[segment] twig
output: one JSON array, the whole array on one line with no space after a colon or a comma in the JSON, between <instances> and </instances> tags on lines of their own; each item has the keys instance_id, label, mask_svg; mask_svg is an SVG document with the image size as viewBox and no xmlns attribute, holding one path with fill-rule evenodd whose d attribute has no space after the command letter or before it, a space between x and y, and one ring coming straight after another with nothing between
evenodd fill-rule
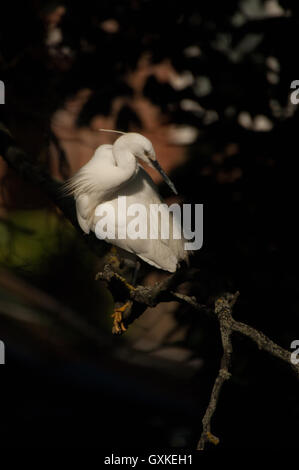
<instances>
[{"instance_id":1,"label":"twig","mask_svg":"<svg viewBox=\"0 0 299 470\"><path fill-rule=\"evenodd\" d=\"M232 316L232 309L239 295L238 291L234 295L226 294L218 299L215 304L215 313L219 320L223 351L220 368L213 387L209 403L202 421L203 428L201 436L197 446L197 450L204 450L206 442L210 442L216 445L220 440L211 433L211 419L216 409L222 386L231 376L229 369L231 360L232 350L232 346L231 337L233 332L238 332L248 337L258 345L259 349L263 349L272 355L282 360L292 367L299 379L299 366L291 363L290 358L290 353L282 348L272 341L265 335L252 327L240 322L235 321Z\"/></svg>"},{"instance_id":2,"label":"twig","mask_svg":"<svg viewBox=\"0 0 299 470\"><path fill-rule=\"evenodd\" d=\"M197 450L204 450L206 442L210 442L216 445L219 443L219 439L211 433L211 420L217 406L222 386L226 380L229 380L231 376L229 369L230 369L232 350L232 344L231 340L232 330L232 317L231 312L239 294L238 291L235 295L228 294L218 299L215 304L215 313L219 320L223 352L219 371L212 390L210 400L204 416L202 422L203 427L201 436L197 446Z\"/></svg>"},{"instance_id":3,"label":"twig","mask_svg":"<svg viewBox=\"0 0 299 470\"><path fill-rule=\"evenodd\" d=\"M195 309L206 314L212 314L207 306L199 304L194 297L192 297L173 291L176 287L184 282L186 277L184 268L178 270L177 272L151 287L147 287L139 285L134 288L130 287L123 278L115 273L109 264L104 267L103 271L97 274L96 280L104 281L108 284L111 291L116 302L129 300L133 301L131 308L125 311L123 317L123 321L126 328L138 318L139 318L148 307L154 307L161 302L177 301L191 306Z\"/></svg>"}]
</instances>

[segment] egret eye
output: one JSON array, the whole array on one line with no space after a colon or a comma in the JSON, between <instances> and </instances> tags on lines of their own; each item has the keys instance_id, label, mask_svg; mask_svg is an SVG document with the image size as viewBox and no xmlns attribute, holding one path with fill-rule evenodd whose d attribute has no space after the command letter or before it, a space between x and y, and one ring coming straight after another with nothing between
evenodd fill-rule
<instances>
[{"instance_id":1,"label":"egret eye","mask_svg":"<svg viewBox=\"0 0 299 470\"><path fill-rule=\"evenodd\" d=\"M149 156L150 155L150 151L146 150L144 150L144 152L145 156Z\"/></svg>"}]
</instances>

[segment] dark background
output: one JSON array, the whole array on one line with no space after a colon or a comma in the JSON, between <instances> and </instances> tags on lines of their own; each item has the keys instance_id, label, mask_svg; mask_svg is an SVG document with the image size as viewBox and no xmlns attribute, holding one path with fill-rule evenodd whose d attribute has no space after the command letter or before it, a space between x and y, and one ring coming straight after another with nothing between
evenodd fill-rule
<instances>
[{"instance_id":1,"label":"dark background","mask_svg":"<svg viewBox=\"0 0 299 470\"><path fill-rule=\"evenodd\" d=\"M234 311L235 318L256 327L286 349L298 336L298 197L298 109L289 99L291 82L299 78L296 47L299 39L298 4L288 0L276 2L234 1L160 2L152 0L104 1L64 2L65 12L59 24L63 39L51 52L45 44L48 16L61 2L7 2L0 18L0 78L6 84L6 104L0 107L1 120L30 158L51 170L48 148L55 137L50 129L51 116L80 90L88 88L93 93L80 111L76 124L77 128L87 128L95 115L110 116L112 101L119 96L127 99L115 121L115 129L144 131L142 116L130 105L134 92L127 79L128 74L135 71L143 54L148 52L152 65L168 60L177 73L191 72L194 82L180 90L150 74L141 94L160 109L165 123L188 126L198 130L197 136L186 148L188 157L182 166L171 169L171 175L185 202L204 203L204 245L191 262L201 270L189 289L201 302L212 305L215 296L227 291L241 293ZM0 429L0 446L91 447L130 448L195 447L201 431L201 420L219 364L221 350L218 326L186 307L180 307L174 314L177 324L184 327L185 334L176 345L191 350L193 360L202 360L202 366L193 372L181 362L152 360L146 353L134 350L126 337L111 337L109 320L104 318L111 301L108 293L94 284L95 257L59 215L55 220L55 235L48 227L42 228L36 211L44 212L50 220L55 211L42 192L24 183L3 165L1 172L2 211L1 215L0 338L5 342L7 364L1 368ZM212 450L244 448L296 448L298 441L298 384L289 367L260 351L246 339L234 336L232 379L224 386L213 422L213 432L220 437L220 445ZM92 329L86 332L61 319L58 313L61 306L69 308ZM32 222L47 246L38 249L22 239L31 236ZM65 153L60 152L60 175L62 179L71 173ZM107 32L102 24L111 18L117 23L117 31ZM186 110L182 100L191 100L194 110ZM274 3L282 8L276 16L271 9ZM60 304L49 307L49 298ZM21 252L27 261L18 262ZM169 195L164 185L161 193Z\"/></svg>"}]
</instances>

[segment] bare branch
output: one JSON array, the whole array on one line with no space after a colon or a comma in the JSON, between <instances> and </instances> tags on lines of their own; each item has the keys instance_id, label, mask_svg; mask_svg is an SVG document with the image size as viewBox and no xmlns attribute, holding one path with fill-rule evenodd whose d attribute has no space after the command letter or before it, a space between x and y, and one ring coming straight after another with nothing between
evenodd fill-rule
<instances>
[{"instance_id":1,"label":"bare branch","mask_svg":"<svg viewBox=\"0 0 299 470\"><path fill-rule=\"evenodd\" d=\"M273 356L278 358L286 362L290 363L295 373L299 375L299 371L298 366L293 365L290 361L290 352L284 349L275 343L271 340L265 335L261 332L246 324L232 320L232 330L246 336L256 343L259 349L265 350Z\"/></svg>"},{"instance_id":2,"label":"bare branch","mask_svg":"<svg viewBox=\"0 0 299 470\"><path fill-rule=\"evenodd\" d=\"M230 379L231 375L229 371L231 361L232 349L231 334L232 336L232 318L231 314L232 308L236 301L239 294L238 292L232 296L230 293L216 300L215 307L215 313L217 316L220 324L220 328L223 351L223 355L221 361L220 368L213 387L209 403L202 421L203 428L201 436L197 446L197 450L204 450L206 442L210 442L216 445L219 443L219 439L211 433L211 420L217 406L221 390L222 387L225 381Z\"/></svg>"},{"instance_id":3,"label":"bare branch","mask_svg":"<svg viewBox=\"0 0 299 470\"><path fill-rule=\"evenodd\" d=\"M259 331L243 323L235 321L232 316L232 309L239 295L237 291L234 295L230 294L226 294L218 299L215 304L215 312L219 321L223 350L223 354L219 371L212 390L209 403L202 421L203 428L201 436L196 450L204 450L206 442L210 442L216 445L220 440L211 433L211 420L216 409L221 389L225 381L231 377L229 369L231 360L232 350L231 336L233 332L238 332L248 337L258 345L259 349L263 349L272 355L282 360L292 367L299 379L299 366L291 363L290 358L290 353L282 348L272 341L265 335Z\"/></svg>"},{"instance_id":4,"label":"bare branch","mask_svg":"<svg viewBox=\"0 0 299 470\"><path fill-rule=\"evenodd\" d=\"M282 348L271 340L261 332L250 326L234 320L232 316L232 310L239 295L239 291L234 294L227 293L216 299L214 311L203 305L197 302L195 298L175 291L175 289L182 281L181 273L169 276L166 280L156 284L152 287L137 286L136 288L130 288L122 278L113 272L112 268L108 265L106 265L103 272L99 273L96 278L107 282L115 300L119 299L119 288L115 288L115 280L118 284L123 284L126 291L126 298L131 300L131 305L124 318L124 323L126 327L142 314L148 307L153 307L159 303L165 301L175 300L188 305L201 313L207 314L211 317L218 320L220 329L223 350L223 354L218 374L215 380L208 406L204 415L202 422L203 427L201 436L197 446L197 450L204 450L206 443L210 442L216 445L220 440L211 433L211 420L216 410L221 390L224 383L231 377L230 368L232 352L232 334L236 332L248 337L261 349L266 351L272 355L288 364L295 372L299 379L299 366L291 363L290 358L290 352Z\"/></svg>"}]
</instances>

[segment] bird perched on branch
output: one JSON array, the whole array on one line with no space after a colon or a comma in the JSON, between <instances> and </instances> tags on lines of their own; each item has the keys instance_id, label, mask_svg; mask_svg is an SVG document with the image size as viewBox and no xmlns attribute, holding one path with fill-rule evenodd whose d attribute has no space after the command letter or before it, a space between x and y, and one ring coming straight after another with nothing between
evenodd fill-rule
<instances>
[{"instance_id":1,"label":"bird perched on branch","mask_svg":"<svg viewBox=\"0 0 299 470\"><path fill-rule=\"evenodd\" d=\"M153 146L149 139L137 133L123 133L119 131L105 131L116 132L122 135L111 145L102 145L97 148L91 160L80 169L65 185L67 192L75 196L78 224L87 235L91 230L98 236L97 229L97 223L100 219L99 213L108 205L114 207L116 215L114 221L116 229L111 236L106 236L105 241L137 256L152 266L171 272L175 272L180 262L188 259L188 252L184 250L184 236L178 239L174 238L174 231L182 233L180 220L176 220L172 213L168 211L166 205L160 206L162 212L161 219L163 215L169 218L169 238L163 238L160 227L152 227L152 231L157 233L157 238L153 239L148 235L145 239L137 238L133 239L124 235L120 236L119 233L126 234L126 229L133 217L123 218L124 214L117 213L119 206L119 196L126 196L126 206L136 203L143 206L146 210L139 220L140 225L148 227L150 223L157 223L150 216L150 205L162 205L163 201L154 182L143 168L138 161L144 162L149 166L157 170L176 195L176 189L157 161Z\"/></svg>"}]
</instances>

